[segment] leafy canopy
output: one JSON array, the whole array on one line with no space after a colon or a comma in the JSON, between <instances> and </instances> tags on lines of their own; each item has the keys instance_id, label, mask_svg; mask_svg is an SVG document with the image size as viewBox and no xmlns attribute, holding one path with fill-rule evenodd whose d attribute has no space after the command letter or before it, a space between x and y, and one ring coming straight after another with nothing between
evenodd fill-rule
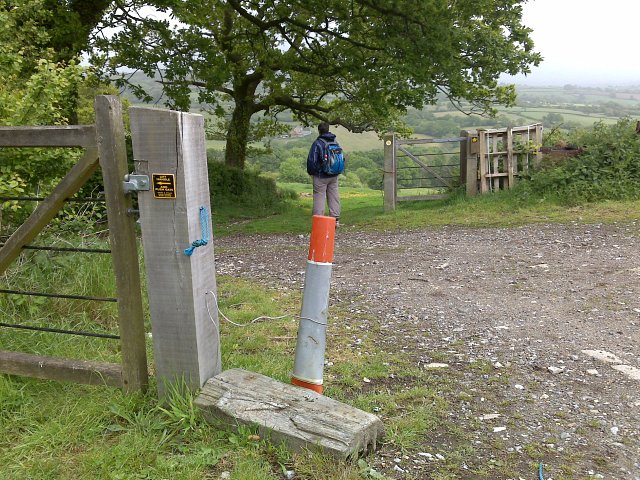
<instances>
[{"instance_id":1,"label":"leafy canopy","mask_svg":"<svg viewBox=\"0 0 640 480\"><path fill-rule=\"evenodd\" d=\"M87 75L71 50L58 51L53 47L62 45L66 23L60 19L71 20L71 14L61 17L62 5L55 9L51 8L54 0L23 0L0 2L0 126L47 125L67 125L72 119L87 123L92 123L94 95L106 91L105 86L98 83L95 76ZM0 195L9 197L47 193L68 170L78 157L79 152L66 149L14 149L2 148L0 152ZM0 210L16 213L4 217L4 223L16 216L26 215L29 209L24 202L5 201L0 203Z\"/></svg>"},{"instance_id":2,"label":"leafy canopy","mask_svg":"<svg viewBox=\"0 0 640 480\"><path fill-rule=\"evenodd\" d=\"M102 35L97 35L93 44L94 61L114 76L120 67L141 70L161 81L171 107L187 109L195 97L227 120L227 163L243 166L252 115L260 113L269 125L281 111L290 110L306 125L321 120L342 125L353 131L403 129L399 119L409 106L420 109L442 95L470 111L490 114L495 103L511 105L516 97L513 87L497 85L500 73L526 73L542 59L533 49L529 29L521 24L523 0L285 0L150 0L116 2ZM157 14L149 16L149 7L155 7Z\"/></svg>"},{"instance_id":3,"label":"leafy canopy","mask_svg":"<svg viewBox=\"0 0 640 480\"><path fill-rule=\"evenodd\" d=\"M0 3L0 126L43 125L66 125L70 109L69 97L75 89L80 78L81 70L76 63L62 64L55 62L55 52L47 46L49 37L42 25L51 15L44 7L42 0L26 0L15 6ZM68 163L56 150L34 150L6 149L0 149L0 196L18 196L28 191L34 191L38 185L49 185L57 175L60 168ZM22 205L13 201L0 202L0 209L17 212Z\"/></svg>"}]
</instances>

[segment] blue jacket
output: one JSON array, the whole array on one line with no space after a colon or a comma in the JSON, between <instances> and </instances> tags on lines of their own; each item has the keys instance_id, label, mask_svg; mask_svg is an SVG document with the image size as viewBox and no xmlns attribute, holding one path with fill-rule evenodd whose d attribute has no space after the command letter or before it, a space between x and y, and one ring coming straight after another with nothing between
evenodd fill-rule
<instances>
[{"instance_id":1,"label":"blue jacket","mask_svg":"<svg viewBox=\"0 0 640 480\"><path fill-rule=\"evenodd\" d=\"M327 178L336 176L338 175L329 175L322 172L321 167L323 159L323 155L324 145L320 139L321 138L327 141L335 141L336 135L330 132L328 132L321 135L315 140L310 149L307 160L307 171L309 175L316 176L323 178Z\"/></svg>"}]
</instances>

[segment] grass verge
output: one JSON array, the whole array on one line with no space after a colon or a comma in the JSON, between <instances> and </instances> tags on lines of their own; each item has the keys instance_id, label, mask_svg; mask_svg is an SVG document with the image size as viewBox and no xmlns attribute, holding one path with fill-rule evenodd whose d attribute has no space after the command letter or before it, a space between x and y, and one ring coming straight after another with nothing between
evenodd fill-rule
<instances>
[{"instance_id":1,"label":"grass verge","mask_svg":"<svg viewBox=\"0 0 640 480\"><path fill-rule=\"evenodd\" d=\"M582 223L611 223L621 221L633 221L640 218L640 201L612 201L569 207L560 204L551 199L533 199L523 198L514 192L504 191L494 194L468 198L457 193L445 200L400 202L394 212L385 213L383 209L383 192L374 190L350 188L341 188L342 217L341 222L348 229L367 231L394 231L446 226L458 226L474 228L491 227L511 227L532 224L577 222ZM311 185L284 183L283 187L296 192L299 198L289 201L287 210L258 218L230 220L226 218L214 227L217 235L248 234L308 233L311 221L312 199ZM214 223L216 216L214 204Z\"/></svg>"}]
</instances>

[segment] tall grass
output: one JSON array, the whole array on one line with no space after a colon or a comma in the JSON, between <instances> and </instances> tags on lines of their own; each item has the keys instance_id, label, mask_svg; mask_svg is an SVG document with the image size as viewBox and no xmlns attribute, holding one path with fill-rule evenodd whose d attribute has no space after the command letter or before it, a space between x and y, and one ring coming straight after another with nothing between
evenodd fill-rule
<instances>
[{"instance_id":1,"label":"tall grass","mask_svg":"<svg viewBox=\"0 0 640 480\"><path fill-rule=\"evenodd\" d=\"M469 198L459 191L453 192L448 199L398 203L396 211L384 213L383 203L384 199L382 191L340 187L342 208L341 221L344 230L381 231L393 231L410 230L444 226L461 226L474 228L519 226L533 223L578 222L585 223L602 222L606 223L636 219L640 216L640 201L633 199L568 205L554 195L547 196L534 194L526 189L517 189ZM311 187L303 184L283 184L284 188L297 192L297 199L288 201L288 208L282 212L250 220L233 220L217 225L217 235L244 234L308 233L311 224L312 200Z\"/></svg>"}]
</instances>

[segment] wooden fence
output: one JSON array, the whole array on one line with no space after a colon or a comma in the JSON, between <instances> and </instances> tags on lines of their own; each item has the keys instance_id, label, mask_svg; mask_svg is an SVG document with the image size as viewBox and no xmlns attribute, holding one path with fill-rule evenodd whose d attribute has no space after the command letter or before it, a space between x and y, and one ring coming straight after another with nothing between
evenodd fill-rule
<instances>
[{"instance_id":1,"label":"wooden fence","mask_svg":"<svg viewBox=\"0 0 640 480\"><path fill-rule=\"evenodd\" d=\"M472 195L500 190L513 188L519 176L527 173L531 165L540 161L543 127L541 123L527 126L513 127L498 129L483 129L462 131L462 135L465 139L461 152L461 173L466 185L466 191L468 195Z\"/></svg>"},{"instance_id":2,"label":"wooden fence","mask_svg":"<svg viewBox=\"0 0 640 480\"><path fill-rule=\"evenodd\" d=\"M124 193L123 180L127 172L127 157L121 104L116 96L99 96L95 100L96 125L13 127L0 127L0 147L84 147L84 154L44 201L40 203L30 216L10 237L0 250L0 275L4 272L20 254L58 213L66 200L75 195L100 166L104 185L113 267L115 276L118 311L119 338L121 343L122 363L118 364L42 356L18 352L0 351L0 373L4 373L89 384L105 384L122 388L126 392L146 389L148 380L142 300L135 227L135 220L131 215L131 198Z\"/></svg>"}]
</instances>

